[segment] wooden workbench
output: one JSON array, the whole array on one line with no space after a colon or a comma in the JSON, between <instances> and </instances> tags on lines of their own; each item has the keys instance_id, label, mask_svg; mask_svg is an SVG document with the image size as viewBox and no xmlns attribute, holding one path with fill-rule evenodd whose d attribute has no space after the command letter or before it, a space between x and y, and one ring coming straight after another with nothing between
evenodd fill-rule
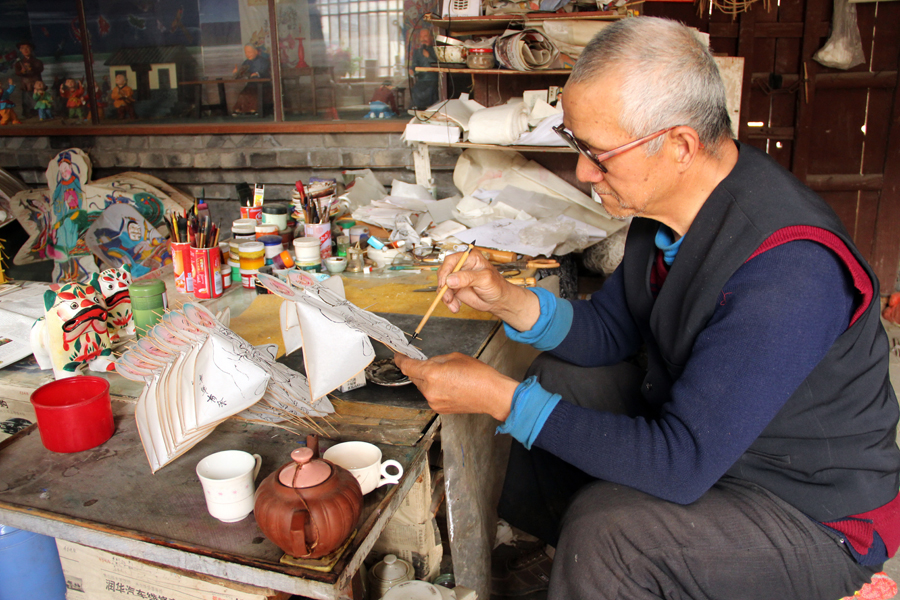
<instances>
[{"instance_id":1,"label":"wooden workbench","mask_svg":"<svg viewBox=\"0 0 900 600\"><path fill-rule=\"evenodd\" d=\"M386 458L396 458L406 469L398 486L385 486L368 495L358 529L346 551L330 573L279 564L280 550L263 536L252 515L238 524L224 525L208 515L194 468L201 457L229 447L261 454L264 463L258 481L289 460L289 452L303 440L303 433L231 420L170 465L152 476L134 425L132 405L142 387L115 374L106 374L116 401L117 432L108 443L89 451L69 455L46 452L34 427L0 443L0 523L186 570L315 598L337 598L347 593L351 580L389 520L427 464L426 454L437 434L441 431L451 550L457 583L475 589L481 597L489 597L490 551L496 525L494 509L505 456L504 440L493 431L497 423L488 417L465 415L436 416L414 386L378 387L371 384L351 392L335 394L334 440L361 439L381 445ZM507 339L497 321L432 317L420 346L429 357L454 350L475 356L510 375L520 377L533 352ZM49 371L38 371L30 358L0 372L0 398L26 400L30 391L53 378ZM234 316L254 298L254 292L234 288L211 307L215 311L229 305ZM420 314L383 314L404 331L414 330ZM280 360L296 369L302 362L298 353ZM412 302L431 302L432 294L417 294ZM391 355L391 351L376 343L378 357Z\"/></svg>"}]
</instances>

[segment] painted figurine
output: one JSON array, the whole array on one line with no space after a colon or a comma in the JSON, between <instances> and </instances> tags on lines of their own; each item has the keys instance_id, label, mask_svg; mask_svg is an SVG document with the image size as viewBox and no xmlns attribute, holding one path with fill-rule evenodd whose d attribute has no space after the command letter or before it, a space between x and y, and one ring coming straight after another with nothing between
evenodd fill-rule
<instances>
[{"instance_id":1,"label":"painted figurine","mask_svg":"<svg viewBox=\"0 0 900 600\"><path fill-rule=\"evenodd\" d=\"M48 120L53 118L52 111L53 99L45 84L42 80L38 80L34 84L33 92L34 108L38 112L39 120Z\"/></svg>"},{"instance_id":2,"label":"painted figurine","mask_svg":"<svg viewBox=\"0 0 900 600\"><path fill-rule=\"evenodd\" d=\"M124 118L136 119L134 107L134 97L133 90L127 84L127 79L125 75L121 74L117 74L115 78L115 87L111 89L110 96L119 119L126 119Z\"/></svg>"},{"instance_id":3,"label":"painted figurine","mask_svg":"<svg viewBox=\"0 0 900 600\"><path fill-rule=\"evenodd\" d=\"M436 57L433 46L433 37L431 31L427 29L421 29L418 33L418 45L413 51L411 60L409 64L409 76L415 78L415 82L411 90L411 104L412 108L420 110L426 109L438 101L439 97L439 72L416 72L415 67L433 67L436 61Z\"/></svg>"},{"instance_id":4,"label":"painted figurine","mask_svg":"<svg viewBox=\"0 0 900 600\"><path fill-rule=\"evenodd\" d=\"M24 41L17 44L17 48L21 56L16 62L14 66L15 73L19 79L23 99L22 104L23 116L29 117L33 115L26 101L33 92L37 83L42 82L42 73L44 69L43 62L34 56L34 47L30 42Z\"/></svg>"},{"instance_id":5,"label":"painted figurine","mask_svg":"<svg viewBox=\"0 0 900 600\"><path fill-rule=\"evenodd\" d=\"M85 92L81 82L68 77L60 88L60 97L65 99L68 112L68 118L83 120L85 119Z\"/></svg>"},{"instance_id":6,"label":"painted figurine","mask_svg":"<svg viewBox=\"0 0 900 600\"><path fill-rule=\"evenodd\" d=\"M79 375L84 366L89 365L92 370L106 371L115 368L111 356L111 347L107 326L108 313L99 290L99 274L95 273L89 284L68 283L64 284L52 284L44 294L45 318L37 321L31 330L31 343L36 360L42 369L52 368L56 379Z\"/></svg>"},{"instance_id":7,"label":"painted figurine","mask_svg":"<svg viewBox=\"0 0 900 600\"><path fill-rule=\"evenodd\" d=\"M270 74L270 65L268 55L262 53L259 48L251 44L247 44L243 47L246 59L240 66L234 68L233 75L237 78L268 78ZM233 110L233 115L255 114L263 108L258 106L257 84L250 83L246 85L240 93ZM271 90L267 87L264 93L267 99L271 99Z\"/></svg>"},{"instance_id":8,"label":"painted figurine","mask_svg":"<svg viewBox=\"0 0 900 600\"><path fill-rule=\"evenodd\" d=\"M0 95L0 125L15 124L20 124L21 122L16 114L14 108L16 104L10 99L16 88L11 77L8 81L8 87Z\"/></svg>"},{"instance_id":9,"label":"painted figurine","mask_svg":"<svg viewBox=\"0 0 900 600\"><path fill-rule=\"evenodd\" d=\"M369 108L370 112L363 117L369 119L374 118L388 118L396 116L398 111L397 101L391 86L391 81L383 81L381 86L376 90L370 100Z\"/></svg>"},{"instance_id":10,"label":"painted figurine","mask_svg":"<svg viewBox=\"0 0 900 600\"><path fill-rule=\"evenodd\" d=\"M135 326L129 292L129 287L132 282L131 266L126 264L118 268L113 268L102 271L99 276L99 284L108 311L107 328L111 343L120 342L125 336L133 336L135 332Z\"/></svg>"}]
</instances>

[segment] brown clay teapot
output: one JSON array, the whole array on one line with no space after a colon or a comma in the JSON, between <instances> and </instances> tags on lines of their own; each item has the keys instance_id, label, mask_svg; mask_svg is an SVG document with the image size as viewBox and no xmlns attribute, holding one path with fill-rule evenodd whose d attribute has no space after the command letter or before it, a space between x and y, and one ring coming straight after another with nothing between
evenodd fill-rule
<instances>
[{"instance_id":1,"label":"brown clay teapot","mask_svg":"<svg viewBox=\"0 0 900 600\"><path fill-rule=\"evenodd\" d=\"M347 470L317 456L318 444L314 437L306 447L299 448L291 453L292 462L284 465L268 476L259 486L254 509L256 521L264 535L290 556L306 558L320 558L339 548L356 527L363 504L363 497L359 483Z\"/></svg>"}]
</instances>

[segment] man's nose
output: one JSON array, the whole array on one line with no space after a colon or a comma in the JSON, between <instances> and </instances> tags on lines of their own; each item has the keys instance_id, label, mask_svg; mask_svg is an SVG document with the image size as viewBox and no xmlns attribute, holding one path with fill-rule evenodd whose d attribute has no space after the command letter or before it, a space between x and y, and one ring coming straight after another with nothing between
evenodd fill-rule
<instances>
[{"instance_id":1,"label":"man's nose","mask_svg":"<svg viewBox=\"0 0 900 600\"><path fill-rule=\"evenodd\" d=\"M604 175L600 168L592 161L579 153L576 168L576 178L580 181L586 183L598 183L604 179Z\"/></svg>"}]
</instances>

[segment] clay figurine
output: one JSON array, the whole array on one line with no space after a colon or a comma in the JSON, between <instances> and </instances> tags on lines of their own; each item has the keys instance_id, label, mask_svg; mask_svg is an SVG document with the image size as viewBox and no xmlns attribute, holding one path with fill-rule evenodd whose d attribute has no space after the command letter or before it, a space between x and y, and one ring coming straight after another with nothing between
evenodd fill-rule
<instances>
[{"instance_id":1,"label":"clay figurine","mask_svg":"<svg viewBox=\"0 0 900 600\"><path fill-rule=\"evenodd\" d=\"M424 110L439 100L439 72L416 72L415 67L432 67L436 62L436 57L433 46L433 37L431 31L427 29L421 29L418 33L418 46L413 50L412 57L409 63L409 76L415 78L415 82L411 90L411 104L413 109Z\"/></svg>"},{"instance_id":2,"label":"clay figurine","mask_svg":"<svg viewBox=\"0 0 900 600\"><path fill-rule=\"evenodd\" d=\"M252 44L248 44L243 47L246 59L240 66L234 68L233 75L237 78L268 78L270 74L269 56ZM250 83L246 85L239 95L233 110L233 115L254 114L263 109L258 104L257 84ZM271 89L267 87L264 93L267 98L271 97Z\"/></svg>"},{"instance_id":3,"label":"clay figurine","mask_svg":"<svg viewBox=\"0 0 900 600\"><path fill-rule=\"evenodd\" d=\"M34 92L36 83L42 82L42 73L44 69L43 62L34 56L34 47L30 42L24 41L17 44L17 48L21 56L16 62L14 66L15 73L19 78L20 83L23 95L23 116L28 117L33 116L26 101L30 95Z\"/></svg>"},{"instance_id":4,"label":"clay figurine","mask_svg":"<svg viewBox=\"0 0 900 600\"><path fill-rule=\"evenodd\" d=\"M119 119L136 119L134 104L133 90L128 86L126 77L122 74L117 74L115 78L115 87L109 92Z\"/></svg>"},{"instance_id":5,"label":"clay figurine","mask_svg":"<svg viewBox=\"0 0 900 600\"><path fill-rule=\"evenodd\" d=\"M39 121L48 120L53 118L52 112L53 100L51 95L43 81L39 80L34 83L33 99L34 101L33 107L38 111Z\"/></svg>"},{"instance_id":6,"label":"clay figurine","mask_svg":"<svg viewBox=\"0 0 900 600\"><path fill-rule=\"evenodd\" d=\"M375 118L388 118L397 116L398 111L398 107L395 95L391 87L391 83L389 80L383 82L381 86L374 92L370 100L369 107L370 111L364 118L370 119Z\"/></svg>"},{"instance_id":7,"label":"clay figurine","mask_svg":"<svg viewBox=\"0 0 900 600\"><path fill-rule=\"evenodd\" d=\"M31 332L32 350L41 369L52 368L56 379L79 375L84 366L90 364L92 370L106 371L115 369L111 357L111 346L108 334L107 323L108 312L99 289L99 276L95 273L89 284L68 283L51 285L44 295L45 317L35 322Z\"/></svg>"},{"instance_id":8,"label":"clay figurine","mask_svg":"<svg viewBox=\"0 0 900 600\"><path fill-rule=\"evenodd\" d=\"M118 268L104 270L99 275L99 284L108 313L107 324L108 335L112 344L118 342L127 336L133 336L136 332L129 291L129 287L132 283L131 266L126 264Z\"/></svg>"},{"instance_id":9,"label":"clay figurine","mask_svg":"<svg viewBox=\"0 0 900 600\"><path fill-rule=\"evenodd\" d=\"M8 81L8 87L0 95L0 125L15 124L20 124L21 122L16 114L14 110L15 105L11 98L16 88L11 77Z\"/></svg>"},{"instance_id":10,"label":"clay figurine","mask_svg":"<svg viewBox=\"0 0 900 600\"><path fill-rule=\"evenodd\" d=\"M85 119L85 92L81 82L68 77L60 88L60 97L66 100L66 105L68 112L68 118L83 120Z\"/></svg>"}]
</instances>

